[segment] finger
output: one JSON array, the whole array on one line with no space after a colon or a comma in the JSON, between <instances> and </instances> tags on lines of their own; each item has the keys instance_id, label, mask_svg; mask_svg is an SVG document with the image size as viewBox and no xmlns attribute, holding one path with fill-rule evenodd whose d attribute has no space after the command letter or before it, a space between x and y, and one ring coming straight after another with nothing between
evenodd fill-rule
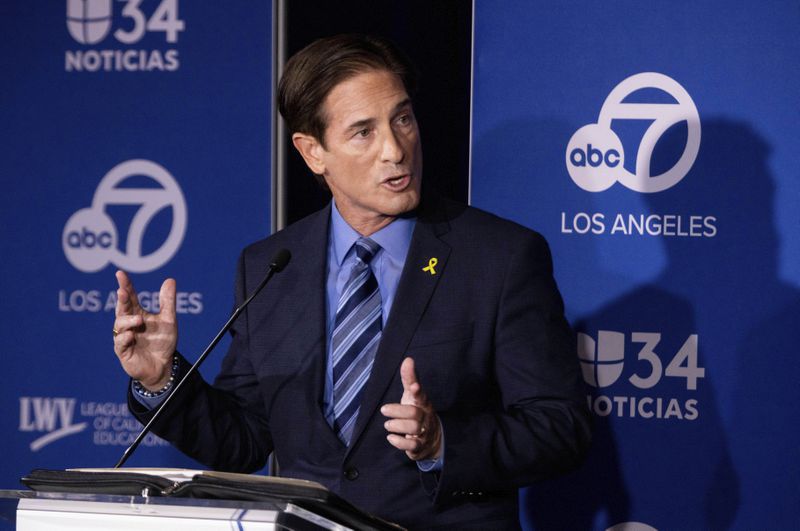
<instances>
[{"instance_id":1,"label":"finger","mask_svg":"<svg viewBox=\"0 0 800 531\"><path fill-rule=\"evenodd\" d=\"M124 331L142 326L144 321L142 316L137 314L138 315L121 315L116 318L114 324L113 328L118 334Z\"/></svg>"},{"instance_id":2,"label":"finger","mask_svg":"<svg viewBox=\"0 0 800 531\"><path fill-rule=\"evenodd\" d=\"M399 435L391 434L387 436L388 442L397 449L405 451L410 454L409 457L419 453L422 446L421 440L414 438L409 438Z\"/></svg>"},{"instance_id":3,"label":"finger","mask_svg":"<svg viewBox=\"0 0 800 531\"><path fill-rule=\"evenodd\" d=\"M130 279L124 271L118 270L115 275L118 282L119 287L117 291L118 300L115 309L116 316L128 314L139 313L141 310L136 292Z\"/></svg>"},{"instance_id":4,"label":"finger","mask_svg":"<svg viewBox=\"0 0 800 531\"><path fill-rule=\"evenodd\" d=\"M162 283L159 294L160 315L170 321L175 321L176 315L176 280L169 278Z\"/></svg>"},{"instance_id":5,"label":"finger","mask_svg":"<svg viewBox=\"0 0 800 531\"><path fill-rule=\"evenodd\" d=\"M423 434L423 430L424 422L414 419L393 419L385 422L384 425L385 429L391 433L403 435L419 436Z\"/></svg>"},{"instance_id":6,"label":"finger","mask_svg":"<svg viewBox=\"0 0 800 531\"><path fill-rule=\"evenodd\" d=\"M135 341L135 335L133 331L128 330L117 334L114 338L114 349L117 356L121 358L129 348L133 346Z\"/></svg>"},{"instance_id":7,"label":"finger","mask_svg":"<svg viewBox=\"0 0 800 531\"><path fill-rule=\"evenodd\" d=\"M381 412L384 416L397 419L410 419L421 420L423 414L424 412L418 407L413 405L395 404L387 404L381 407Z\"/></svg>"},{"instance_id":8,"label":"finger","mask_svg":"<svg viewBox=\"0 0 800 531\"><path fill-rule=\"evenodd\" d=\"M400 400L401 404L407 404L419 406L424 408L428 407L427 398L420 383L417 378L415 370L415 363L412 357L406 357L400 367L401 380L403 385L403 393Z\"/></svg>"},{"instance_id":9,"label":"finger","mask_svg":"<svg viewBox=\"0 0 800 531\"><path fill-rule=\"evenodd\" d=\"M415 394L419 392L420 388L415 371L415 366L413 358L406 357L401 364L400 371L401 379L404 390Z\"/></svg>"}]
</instances>

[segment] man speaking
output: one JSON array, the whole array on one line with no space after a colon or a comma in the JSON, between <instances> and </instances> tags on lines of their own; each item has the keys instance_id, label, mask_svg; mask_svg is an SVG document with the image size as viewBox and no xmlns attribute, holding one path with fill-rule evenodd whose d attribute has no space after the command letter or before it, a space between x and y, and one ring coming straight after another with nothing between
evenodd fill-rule
<instances>
[{"instance_id":1,"label":"man speaking","mask_svg":"<svg viewBox=\"0 0 800 531\"><path fill-rule=\"evenodd\" d=\"M293 260L252 303L232 328L232 343L213 386L194 374L153 430L198 461L220 471L251 472L263 467L269 453L275 451L282 476L318 481L362 509L410 528L505 529L518 527L517 488L577 466L590 440L589 418L581 388L574 336L565 320L546 242L539 234L489 214L423 193L421 140L412 105L415 84L413 68L403 54L383 39L344 34L313 42L289 60L279 86L278 101L295 146L313 173L332 191L333 200L328 207L245 249L240 256L234 296L238 304L258 285L272 256L282 247L291 250ZM145 313L126 274L119 271L114 347L124 369L132 379L128 406L144 422L190 365L176 351L175 282L169 278L160 288L160 314Z\"/></svg>"}]
</instances>

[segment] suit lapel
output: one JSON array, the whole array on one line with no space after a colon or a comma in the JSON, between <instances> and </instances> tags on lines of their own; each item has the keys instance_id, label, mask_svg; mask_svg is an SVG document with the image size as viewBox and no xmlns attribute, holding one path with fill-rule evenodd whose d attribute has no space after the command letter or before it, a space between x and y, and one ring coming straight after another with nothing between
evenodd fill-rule
<instances>
[{"instance_id":1,"label":"suit lapel","mask_svg":"<svg viewBox=\"0 0 800 531\"><path fill-rule=\"evenodd\" d=\"M399 372L400 365L405 356L409 344L432 295L442 275L446 273L446 266L450 251L450 247L438 237L450 228L446 221L433 223L425 221L421 217L417 222L396 294L369 379L365 388L358 417L348 452L355 448L369 420L384 402L384 396L391 381ZM399 401L401 396L397 397L389 401Z\"/></svg>"},{"instance_id":2,"label":"suit lapel","mask_svg":"<svg viewBox=\"0 0 800 531\"><path fill-rule=\"evenodd\" d=\"M300 335L295 339L295 344L301 345L312 341L314 347L307 351L309 358L304 361L304 365L310 366L311 380L306 387L308 409L313 419L313 425L319 427L319 440L331 448L339 449L341 442L326 422L322 408L326 366L327 330L326 287L328 238L330 215L330 205L316 214L299 245L298 251L292 250L294 255L293 260L303 269L299 271L298 283L302 286L293 295L309 300L308 313L300 318L302 325L295 328L295 333Z\"/></svg>"}]
</instances>

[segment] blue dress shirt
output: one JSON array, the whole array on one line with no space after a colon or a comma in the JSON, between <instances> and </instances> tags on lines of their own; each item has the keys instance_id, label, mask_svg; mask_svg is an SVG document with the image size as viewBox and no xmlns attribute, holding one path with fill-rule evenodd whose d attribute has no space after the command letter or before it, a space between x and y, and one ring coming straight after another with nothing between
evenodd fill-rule
<instances>
[{"instance_id":1,"label":"blue dress shirt","mask_svg":"<svg viewBox=\"0 0 800 531\"><path fill-rule=\"evenodd\" d=\"M331 340L336 314L336 309L340 295L356 262L353 245L361 236L342 218L334 200L331 207L331 220L329 232L327 254L328 258L327 267L326 299L327 305L327 340L326 375L323 402L325 417L329 425L333 426L334 419L333 390L333 369L331 361L332 351ZM397 289L402 271L409 248L416 220L411 218L400 218L368 237L381 246L369 264L378 284L381 297L382 323L385 327Z\"/></svg>"},{"instance_id":2,"label":"blue dress shirt","mask_svg":"<svg viewBox=\"0 0 800 531\"><path fill-rule=\"evenodd\" d=\"M328 258L327 267L326 295L327 309L327 347L325 384L323 396L323 406L326 420L332 427L334 421L332 348L330 339L333 331L339 297L356 262L353 246L361 236L342 218L334 200L332 202L327 254ZM386 325L397 290L411 241L417 218L397 218L390 224L368 237L381 246L369 264L378 284L381 296L382 324ZM443 453L439 460L424 460L416 462L423 472L439 471L443 468L444 457ZM444 441L442 433L442 445Z\"/></svg>"}]
</instances>

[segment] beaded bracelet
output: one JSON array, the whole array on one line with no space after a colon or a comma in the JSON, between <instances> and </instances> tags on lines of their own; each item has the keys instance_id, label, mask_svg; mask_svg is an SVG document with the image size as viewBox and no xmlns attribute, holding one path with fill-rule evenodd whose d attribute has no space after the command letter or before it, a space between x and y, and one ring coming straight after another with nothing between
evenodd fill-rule
<instances>
[{"instance_id":1,"label":"beaded bracelet","mask_svg":"<svg viewBox=\"0 0 800 531\"><path fill-rule=\"evenodd\" d=\"M174 383L179 367L179 358L176 353L173 358L173 362L171 370L171 374L169 380L165 386L156 391L150 391L143 387L140 381L136 380L133 381L133 390L142 397L149 398L154 398L159 397L170 391Z\"/></svg>"}]
</instances>

